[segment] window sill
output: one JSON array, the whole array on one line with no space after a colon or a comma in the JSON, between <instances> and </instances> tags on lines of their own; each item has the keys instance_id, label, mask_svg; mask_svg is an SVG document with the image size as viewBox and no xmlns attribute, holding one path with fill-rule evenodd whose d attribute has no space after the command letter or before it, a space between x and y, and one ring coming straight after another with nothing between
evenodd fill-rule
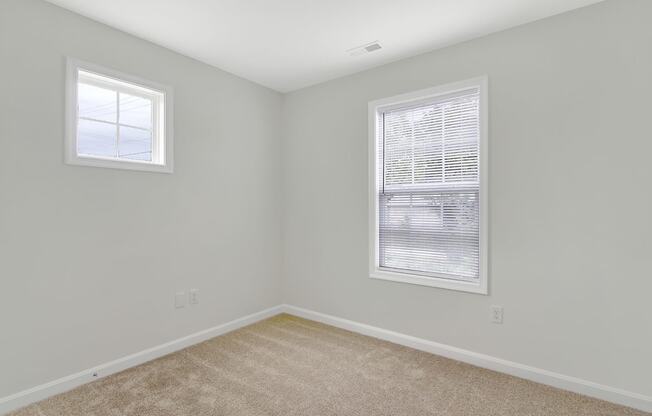
<instances>
[{"instance_id":1,"label":"window sill","mask_svg":"<svg viewBox=\"0 0 652 416\"><path fill-rule=\"evenodd\" d=\"M129 161L109 158L91 157L72 155L66 159L66 163L70 165L96 167L117 169L143 171L161 173L172 173L173 171L171 164L165 164L165 165L148 162L138 161Z\"/></svg>"},{"instance_id":2,"label":"window sill","mask_svg":"<svg viewBox=\"0 0 652 416\"><path fill-rule=\"evenodd\" d=\"M369 278L376 279L432 287L484 295L488 294L486 280L481 279L479 283L460 281L434 277L427 277L418 275L394 272L377 269L370 272Z\"/></svg>"}]
</instances>

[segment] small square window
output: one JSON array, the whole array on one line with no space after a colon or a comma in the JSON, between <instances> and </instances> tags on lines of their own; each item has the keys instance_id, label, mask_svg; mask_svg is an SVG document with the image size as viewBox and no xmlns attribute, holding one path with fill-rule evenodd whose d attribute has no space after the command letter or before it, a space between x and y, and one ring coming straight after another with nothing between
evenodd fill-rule
<instances>
[{"instance_id":1,"label":"small square window","mask_svg":"<svg viewBox=\"0 0 652 416\"><path fill-rule=\"evenodd\" d=\"M170 88L95 65L69 59L67 70L67 110L66 159L68 164L159 172L172 172L172 93Z\"/></svg>"}]
</instances>

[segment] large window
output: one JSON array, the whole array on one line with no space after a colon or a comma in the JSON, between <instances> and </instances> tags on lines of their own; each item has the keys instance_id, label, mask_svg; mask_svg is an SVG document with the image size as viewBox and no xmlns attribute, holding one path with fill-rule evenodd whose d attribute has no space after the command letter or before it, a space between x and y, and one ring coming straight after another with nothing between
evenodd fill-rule
<instances>
[{"instance_id":1,"label":"large window","mask_svg":"<svg viewBox=\"0 0 652 416\"><path fill-rule=\"evenodd\" d=\"M73 164L164 172L172 172L171 92L169 88L91 64L70 60L68 64L68 90L66 156L67 162Z\"/></svg>"},{"instance_id":2,"label":"large window","mask_svg":"<svg viewBox=\"0 0 652 416\"><path fill-rule=\"evenodd\" d=\"M487 180L486 78L480 78L381 100L370 103L370 202L371 234L370 277L487 294L486 211Z\"/></svg>"}]
</instances>

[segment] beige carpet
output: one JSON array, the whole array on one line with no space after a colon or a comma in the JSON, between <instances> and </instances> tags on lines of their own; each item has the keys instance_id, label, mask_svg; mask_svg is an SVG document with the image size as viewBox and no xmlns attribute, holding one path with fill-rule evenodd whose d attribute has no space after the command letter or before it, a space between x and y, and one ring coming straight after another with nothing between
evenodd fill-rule
<instances>
[{"instance_id":1,"label":"beige carpet","mask_svg":"<svg viewBox=\"0 0 652 416\"><path fill-rule=\"evenodd\" d=\"M137 415L141 416L268 415L344 415L348 416L403 415L407 416L430 415L464 416L516 415L595 416L648 414L530 382L288 315L280 315L269 319L54 397L16 412L13 416L101 416Z\"/></svg>"}]
</instances>

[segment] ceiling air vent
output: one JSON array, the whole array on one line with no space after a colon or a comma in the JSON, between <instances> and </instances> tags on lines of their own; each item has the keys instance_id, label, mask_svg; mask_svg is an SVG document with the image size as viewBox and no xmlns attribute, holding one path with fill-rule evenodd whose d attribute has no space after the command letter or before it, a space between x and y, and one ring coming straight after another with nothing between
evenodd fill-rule
<instances>
[{"instance_id":1,"label":"ceiling air vent","mask_svg":"<svg viewBox=\"0 0 652 416\"><path fill-rule=\"evenodd\" d=\"M373 52L378 50L382 48L382 46L377 42L379 41L376 41L357 47L347 50L347 53L351 56L356 56Z\"/></svg>"}]
</instances>

